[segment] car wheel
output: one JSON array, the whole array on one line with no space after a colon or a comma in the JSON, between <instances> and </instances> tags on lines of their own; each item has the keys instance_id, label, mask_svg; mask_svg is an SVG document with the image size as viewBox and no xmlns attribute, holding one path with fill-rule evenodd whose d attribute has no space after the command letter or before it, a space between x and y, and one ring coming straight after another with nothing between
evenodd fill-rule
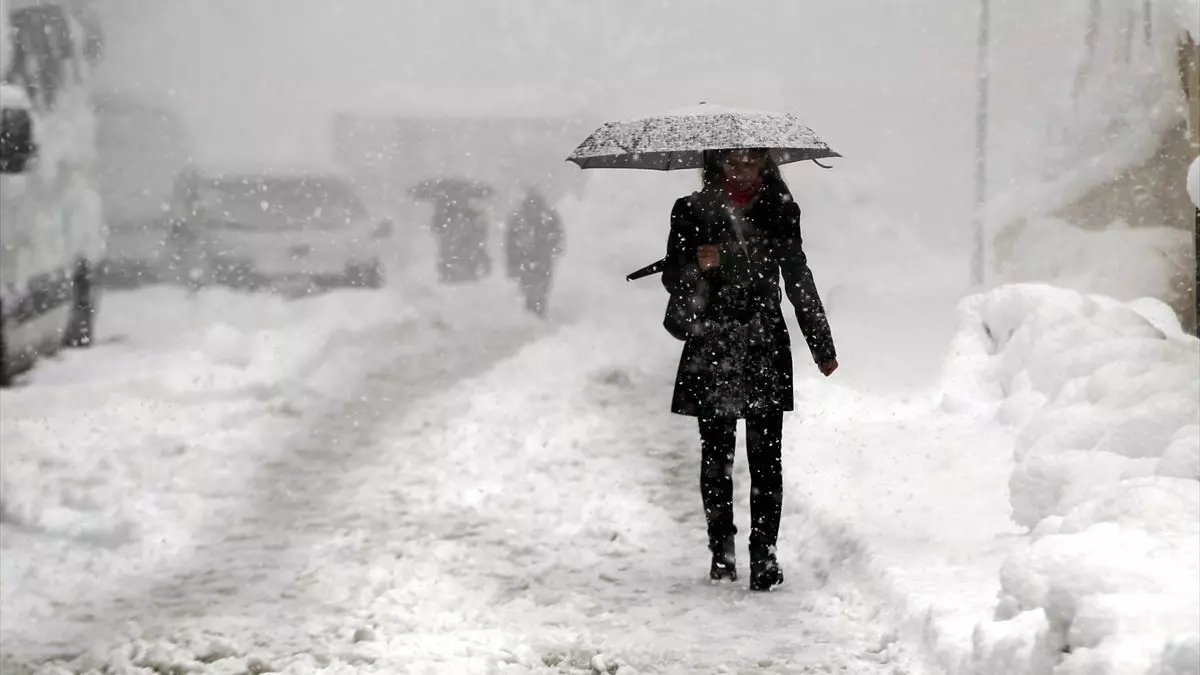
<instances>
[{"instance_id":1,"label":"car wheel","mask_svg":"<svg viewBox=\"0 0 1200 675\"><path fill-rule=\"evenodd\" d=\"M62 343L68 347L81 348L90 346L93 342L96 309L94 279L90 262L83 260L77 263L73 281L73 296L69 319Z\"/></svg>"}]
</instances>

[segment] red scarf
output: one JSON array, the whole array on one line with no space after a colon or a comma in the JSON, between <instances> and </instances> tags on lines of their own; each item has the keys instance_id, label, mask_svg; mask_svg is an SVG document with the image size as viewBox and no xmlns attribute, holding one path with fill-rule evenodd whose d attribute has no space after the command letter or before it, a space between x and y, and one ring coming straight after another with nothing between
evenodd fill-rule
<instances>
[{"instance_id":1,"label":"red scarf","mask_svg":"<svg viewBox=\"0 0 1200 675\"><path fill-rule=\"evenodd\" d=\"M731 205L737 208L745 207L758 194L762 187L762 181L761 178L750 184L746 185L736 185L727 180L722 182L724 195Z\"/></svg>"}]
</instances>

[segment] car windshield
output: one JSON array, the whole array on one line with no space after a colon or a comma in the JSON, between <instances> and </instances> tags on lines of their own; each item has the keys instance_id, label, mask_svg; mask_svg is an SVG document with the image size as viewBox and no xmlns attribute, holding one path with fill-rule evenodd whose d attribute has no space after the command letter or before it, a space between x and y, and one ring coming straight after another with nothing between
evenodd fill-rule
<instances>
[{"instance_id":1,"label":"car windshield","mask_svg":"<svg viewBox=\"0 0 1200 675\"><path fill-rule=\"evenodd\" d=\"M332 227L349 224L366 217L365 207L349 185L339 180L319 177L285 178L255 177L232 177L201 182L196 195L196 210L211 218L247 226L270 227Z\"/></svg>"}]
</instances>

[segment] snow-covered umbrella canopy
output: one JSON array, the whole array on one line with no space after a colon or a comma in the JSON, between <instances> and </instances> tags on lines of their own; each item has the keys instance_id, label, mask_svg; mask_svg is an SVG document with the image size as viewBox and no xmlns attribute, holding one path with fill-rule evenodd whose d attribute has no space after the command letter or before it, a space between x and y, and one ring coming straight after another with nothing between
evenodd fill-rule
<instances>
[{"instance_id":1,"label":"snow-covered umbrella canopy","mask_svg":"<svg viewBox=\"0 0 1200 675\"><path fill-rule=\"evenodd\" d=\"M709 104L701 104L660 115L607 123L595 131L576 148L567 159L583 168L628 168L666 171L702 168L705 150L766 148L778 164L841 156L796 117L790 114L739 109Z\"/></svg>"}]
</instances>

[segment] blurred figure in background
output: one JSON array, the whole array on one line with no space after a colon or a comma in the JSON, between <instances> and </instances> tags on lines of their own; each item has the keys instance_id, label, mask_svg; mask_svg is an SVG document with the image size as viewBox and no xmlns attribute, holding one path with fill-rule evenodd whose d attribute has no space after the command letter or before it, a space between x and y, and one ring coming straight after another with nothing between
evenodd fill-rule
<instances>
[{"instance_id":1,"label":"blurred figure in background","mask_svg":"<svg viewBox=\"0 0 1200 675\"><path fill-rule=\"evenodd\" d=\"M433 202L434 206L431 228L438 240L438 272L440 281L445 284L477 281L489 275L493 265L488 249L488 227L483 213L472 204L472 200L484 199L495 193L492 188L480 182L457 178L439 178L428 180L412 188L409 194L416 200Z\"/></svg>"},{"instance_id":2,"label":"blurred figure in background","mask_svg":"<svg viewBox=\"0 0 1200 675\"><path fill-rule=\"evenodd\" d=\"M507 273L509 277L516 280L525 298L526 309L540 317L546 316L554 263L564 250L564 233L560 216L535 186L529 185L526 189L524 199L508 220L506 234Z\"/></svg>"}]
</instances>

